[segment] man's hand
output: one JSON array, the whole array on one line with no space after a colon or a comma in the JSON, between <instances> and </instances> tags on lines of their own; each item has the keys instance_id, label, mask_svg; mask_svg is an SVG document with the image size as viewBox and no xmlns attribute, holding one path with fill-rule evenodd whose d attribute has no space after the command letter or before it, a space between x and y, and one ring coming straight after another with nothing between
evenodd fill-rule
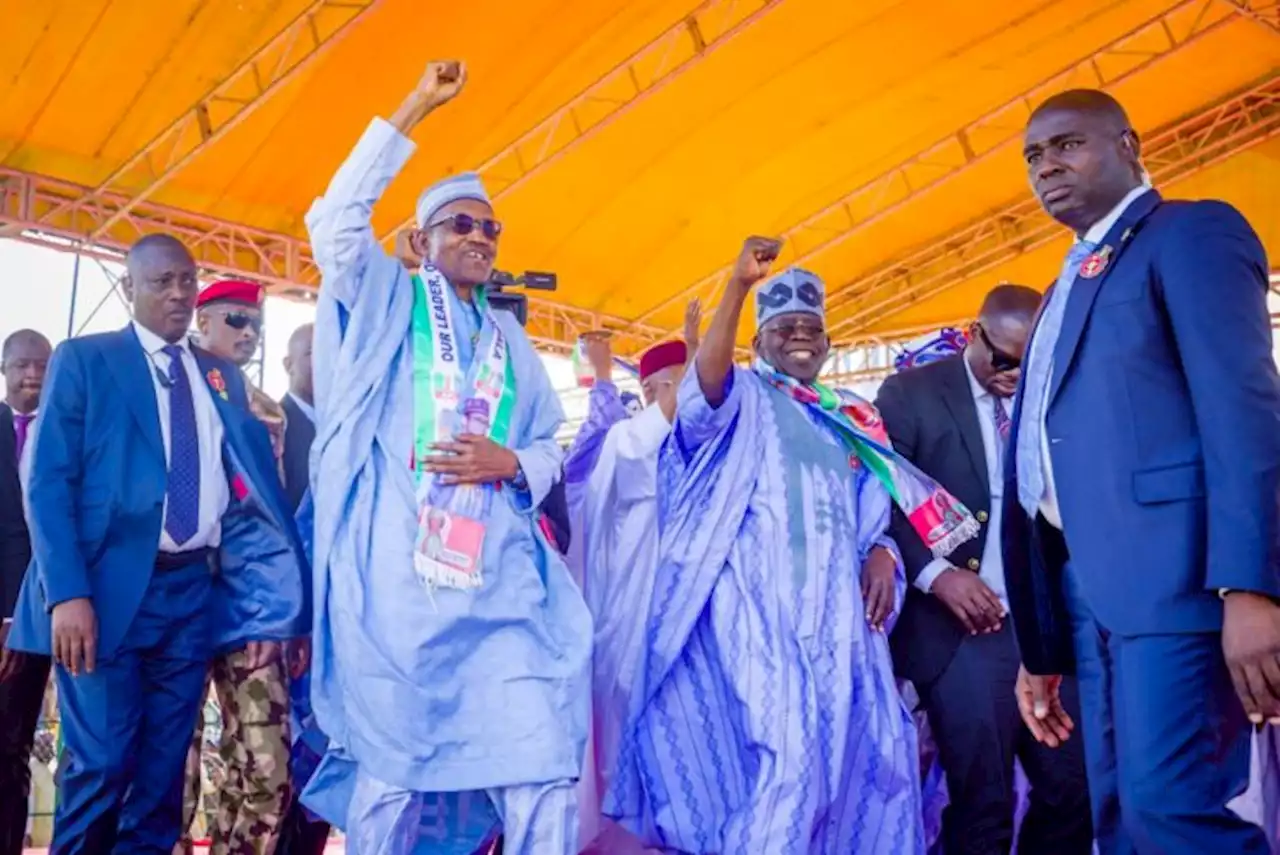
<instances>
[{"instance_id":1,"label":"man's hand","mask_svg":"<svg viewBox=\"0 0 1280 855\"><path fill-rule=\"evenodd\" d=\"M406 135L429 113L456 97L465 85L466 77L466 66L458 61L433 61L428 63L421 79L393 116L390 122Z\"/></svg>"},{"instance_id":2,"label":"man's hand","mask_svg":"<svg viewBox=\"0 0 1280 855\"><path fill-rule=\"evenodd\" d=\"M777 239L753 236L746 239L734 266L730 281L732 285L744 291L749 289L768 276L770 267L781 251L782 243Z\"/></svg>"},{"instance_id":3,"label":"man's hand","mask_svg":"<svg viewBox=\"0 0 1280 855\"><path fill-rule=\"evenodd\" d=\"M613 375L613 360L609 336L597 333L588 333L583 336L583 352L592 369L594 378L601 382L611 382Z\"/></svg>"},{"instance_id":4,"label":"man's hand","mask_svg":"<svg viewBox=\"0 0 1280 855\"><path fill-rule=\"evenodd\" d=\"M294 639L287 643L285 651L286 661L290 677L295 680L300 678L306 673L310 666L312 650L311 637L307 636Z\"/></svg>"},{"instance_id":5,"label":"man's hand","mask_svg":"<svg viewBox=\"0 0 1280 855\"><path fill-rule=\"evenodd\" d=\"M245 668L251 671L258 670L267 666L278 660L282 654L282 644L274 641L251 641L246 644L245 651Z\"/></svg>"},{"instance_id":6,"label":"man's hand","mask_svg":"<svg viewBox=\"0 0 1280 855\"><path fill-rule=\"evenodd\" d=\"M446 485L494 483L514 479L519 472L519 460L513 451L492 441L489 437L473 434L463 434L453 442L433 443L431 448L444 454L429 458L424 465L425 471L441 476L441 482Z\"/></svg>"},{"instance_id":7,"label":"man's hand","mask_svg":"<svg viewBox=\"0 0 1280 855\"><path fill-rule=\"evenodd\" d=\"M395 243L395 256L402 264L408 270L412 273L417 272L421 266L425 257L425 240L423 231L413 228L406 228L397 232Z\"/></svg>"},{"instance_id":8,"label":"man's hand","mask_svg":"<svg viewBox=\"0 0 1280 855\"><path fill-rule=\"evenodd\" d=\"M1235 689L1251 722L1259 725L1264 721L1280 725L1280 606L1267 597L1243 591L1233 591L1226 596L1222 642L1224 654Z\"/></svg>"},{"instance_id":9,"label":"man's hand","mask_svg":"<svg viewBox=\"0 0 1280 855\"><path fill-rule=\"evenodd\" d=\"M884 547L876 547L870 552L861 569L861 587L868 624L877 632L883 632L885 621L893 614L895 602L895 580L897 564L896 559L891 551Z\"/></svg>"},{"instance_id":10,"label":"man's hand","mask_svg":"<svg viewBox=\"0 0 1280 855\"><path fill-rule=\"evenodd\" d=\"M957 569L947 569L937 576L929 592L943 602L972 635L1000 631L1005 610L996 594L973 572Z\"/></svg>"},{"instance_id":11,"label":"man's hand","mask_svg":"<svg viewBox=\"0 0 1280 855\"><path fill-rule=\"evenodd\" d=\"M1021 665L1015 687L1015 693L1021 717L1035 739L1048 747L1055 748L1066 742L1074 728L1074 723L1063 707L1060 695L1062 676L1033 676Z\"/></svg>"},{"instance_id":12,"label":"man's hand","mask_svg":"<svg viewBox=\"0 0 1280 855\"><path fill-rule=\"evenodd\" d=\"M684 338L687 348L689 362L693 359L699 345L702 312L700 300L695 297L687 304L684 322Z\"/></svg>"},{"instance_id":13,"label":"man's hand","mask_svg":"<svg viewBox=\"0 0 1280 855\"><path fill-rule=\"evenodd\" d=\"M54 606L52 613L53 653L55 659L74 676L93 673L96 666L96 647L98 630L95 611L89 598L78 598L65 601Z\"/></svg>"}]
</instances>

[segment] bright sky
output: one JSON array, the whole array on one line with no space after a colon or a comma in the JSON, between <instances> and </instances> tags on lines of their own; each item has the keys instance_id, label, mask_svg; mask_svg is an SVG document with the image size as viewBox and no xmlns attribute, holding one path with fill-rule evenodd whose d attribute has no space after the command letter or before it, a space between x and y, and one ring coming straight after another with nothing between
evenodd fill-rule
<instances>
[{"instance_id":1,"label":"bright sky","mask_svg":"<svg viewBox=\"0 0 1280 855\"><path fill-rule=\"evenodd\" d=\"M55 345L68 336L68 317L72 301L75 255L11 240L0 240L0 293L6 297L5 309L0 314L0 342L16 329L31 328L43 333ZM120 266L82 257L74 308L74 335L120 329L130 320L123 296L112 290L107 271L118 276ZM264 365L263 390L276 399L287 391L287 379L282 362L288 340L295 328L314 319L313 306L269 296L265 309ZM571 436L586 409L585 393L577 388L571 361L557 356L542 356L566 410L567 422L561 436ZM620 378L620 386L638 389L632 381ZM258 379L251 367L251 378Z\"/></svg>"}]
</instances>

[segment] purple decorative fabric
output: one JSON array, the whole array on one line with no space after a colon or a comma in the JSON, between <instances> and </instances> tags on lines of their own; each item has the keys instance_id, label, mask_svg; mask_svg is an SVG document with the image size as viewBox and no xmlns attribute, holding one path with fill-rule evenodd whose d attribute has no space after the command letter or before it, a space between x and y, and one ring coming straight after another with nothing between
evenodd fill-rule
<instances>
[{"instance_id":1,"label":"purple decorative fabric","mask_svg":"<svg viewBox=\"0 0 1280 855\"><path fill-rule=\"evenodd\" d=\"M894 367L895 372L918 367L946 358L962 352L968 339L962 330L955 328L945 328L936 332L913 340L905 344L901 353L895 358Z\"/></svg>"}]
</instances>

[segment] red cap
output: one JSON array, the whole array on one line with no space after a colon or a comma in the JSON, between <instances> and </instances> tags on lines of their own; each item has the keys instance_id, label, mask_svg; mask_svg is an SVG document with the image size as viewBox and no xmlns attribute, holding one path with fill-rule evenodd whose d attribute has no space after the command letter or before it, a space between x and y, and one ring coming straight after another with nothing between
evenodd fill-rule
<instances>
[{"instance_id":1,"label":"red cap","mask_svg":"<svg viewBox=\"0 0 1280 855\"><path fill-rule=\"evenodd\" d=\"M196 304L198 308L215 303L224 302L238 303L255 307L261 306L264 296L264 290L261 285L251 282L240 280L223 280L211 284L199 294Z\"/></svg>"},{"instance_id":2,"label":"red cap","mask_svg":"<svg viewBox=\"0 0 1280 855\"><path fill-rule=\"evenodd\" d=\"M688 350L685 342L677 340L672 340L655 345L643 353L640 359L639 371L641 381L657 372L669 367L685 365L688 357Z\"/></svg>"}]
</instances>

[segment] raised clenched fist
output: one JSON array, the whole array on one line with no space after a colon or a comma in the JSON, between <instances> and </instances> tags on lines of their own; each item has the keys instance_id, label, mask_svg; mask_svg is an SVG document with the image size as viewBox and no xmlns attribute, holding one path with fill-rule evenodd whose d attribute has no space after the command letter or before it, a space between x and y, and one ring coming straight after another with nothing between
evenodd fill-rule
<instances>
[{"instance_id":1,"label":"raised clenched fist","mask_svg":"<svg viewBox=\"0 0 1280 855\"><path fill-rule=\"evenodd\" d=\"M466 66L458 61L433 61L428 63L420 80L391 118L391 123L402 133L407 135L432 111L456 97L466 82Z\"/></svg>"},{"instance_id":2,"label":"raised clenched fist","mask_svg":"<svg viewBox=\"0 0 1280 855\"><path fill-rule=\"evenodd\" d=\"M437 107L450 101L460 93L466 81L466 65L458 61L429 61L414 93L430 107Z\"/></svg>"},{"instance_id":3,"label":"raised clenched fist","mask_svg":"<svg viewBox=\"0 0 1280 855\"><path fill-rule=\"evenodd\" d=\"M744 289L752 287L768 276L771 265L777 258L781 250L781 241L771 238L753 236L746 239L733 270L731 282Z\"/></svg>"}]
</instances>

